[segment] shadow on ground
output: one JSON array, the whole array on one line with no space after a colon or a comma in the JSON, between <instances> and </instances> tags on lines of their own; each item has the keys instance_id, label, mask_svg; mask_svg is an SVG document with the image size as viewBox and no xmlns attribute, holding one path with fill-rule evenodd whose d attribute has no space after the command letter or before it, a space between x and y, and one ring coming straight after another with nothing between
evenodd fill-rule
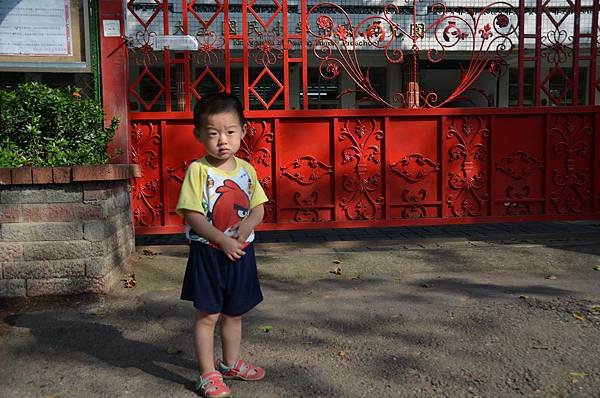
<instances>
[{"instance_id":1,"label":"shadow on ground","mask_svg":"<svg viewBox=\"0 0 600 398\"><path fill-rule=\"evenodd\" d=\"M164 347L127 338L118 328L112 325L93 321L60 319L58 315L43 313L12 315L6 319L7 323L22 328L27 328L35 339L35 345L26 347L16 354L32 356L43 356L48 350L65 354L77 352L116 368L136 368L152 376L185 386L193 391L193 382L179 375L156 363L164 363L192 370L196 368L195 362L182 357L168 354Z\"/></svg>"},{"instance_id":2,"label":"shadow on ground","mask_svg":"<svg viewBox=\"0 0 600 398\"><path fill-rule=\"evenodd\" d=\"M394 248L371 252L277 253L258 256L265 301L245 317L244 356L267 368L268 378L262 383L231 383L237 397L419 397L468 396L504 397L511 396L591 396L600 389L600 338L590 305L600 304L599 273L590 269L598 261L600 248L591 246L567 247L549 242L545 245L519 246L504 245L443 247L409 250ZM63 377L65 367L75 370L65 381L91 397L116 396L121 392L117 384L127 375L130 396L190 397L191 381L196 374L191 347L192 306L178 298L187 252L186 246L171 246L161 253L143 253L135 271L138 282L136 289L119 291L103 300L81 300L70 305L13 306L7 321L12 328L2 337L10 344L0 345L0 355L13 365L0 370L0 379L12 380L8 396L52 395L41 387ZM96 391L75 373L84 368L96 375ZM585 378L574 384L568 377L571 372L585 372ZM586 307L587 322L577 318L572 314ZM365 242L344 242L347 248L361 247ZM544 279L556 270L558 279ZM30 332L30 337L19 336L19 330ZM46 375L43 379L27 375ZM331 272L339 267L339 275Z\"/></svg>"}]
</instances>

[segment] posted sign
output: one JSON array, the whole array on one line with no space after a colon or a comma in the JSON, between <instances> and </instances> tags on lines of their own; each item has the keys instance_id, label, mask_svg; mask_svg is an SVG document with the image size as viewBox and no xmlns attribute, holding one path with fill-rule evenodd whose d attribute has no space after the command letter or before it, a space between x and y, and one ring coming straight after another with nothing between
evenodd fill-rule
<instances>
[{"instance_id":1,"label":"posted sign","mask_svg":"<svg viewBox=\"0 0 600 398\"><path fill-rule=\"evenodd\" d=\"M178 36L180 35L165 35L161 36L157 36L154 38L153 49L158 50L162 50L167 48L171 50L192 50L194 51L198 49L198 43L195 37L188 35Z\"/></svg>"},{"instance_id":2,"label":"posted sign","mask_svg":"<svg viewBox=\"0 0 600 398\"><path fill-rule=\"evenodd\" d=\"M10 1L0 0L0 55L51 56L73 56L71 17L71 9L70 0L14 0Z\"/></svg>"}]
</instances>

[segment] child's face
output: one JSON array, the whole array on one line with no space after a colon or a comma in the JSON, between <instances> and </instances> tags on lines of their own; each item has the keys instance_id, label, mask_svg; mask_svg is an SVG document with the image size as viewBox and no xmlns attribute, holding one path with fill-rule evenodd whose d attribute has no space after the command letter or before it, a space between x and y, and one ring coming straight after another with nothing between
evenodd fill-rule
<instances>
[{"instance_id":1,"label":"child's face","mask_svg":"<svg viewBox=\"0 0 600 398\"><path fill-rule=\"evenodd\" d=\"M235 112L224 112L208 116L206 123L197 134L198 138L202 143L208 155L215 164L217 166L224 164L240 149L241 142L246 132L245 126L243 126Z\"/></svg>"}]
</instances>

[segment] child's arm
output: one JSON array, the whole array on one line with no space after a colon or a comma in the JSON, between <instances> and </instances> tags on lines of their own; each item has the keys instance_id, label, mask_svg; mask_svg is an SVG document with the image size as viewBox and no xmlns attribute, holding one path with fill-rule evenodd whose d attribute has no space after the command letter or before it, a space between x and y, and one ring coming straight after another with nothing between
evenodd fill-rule
<instances>
[{"instance_id":1,"label":"child's arm","mask_svg":"<svg viewBox=\"0 0 600 398\"><path fill-rule=\"evenodd\" d=\"M232 262L242 257L246 253L242 250L243 244L237 240L227 236L221 231L212 225L203 214L194 211L186 210L181 210L186 221L194 231L206 239L218 245Z\"/></svg>"},{"instance_id":2,"label":"child's arm","mask_svg":"<svg viewBox=\"0 0 600 398\"><path fill-rule=\"evenodd\" d=\"M261 204L251 209L251 210L249 215L242 221L233 227L236 228L237 226L237 232L233 236L239 243L244 244L246 240L255 227L262 222L264 215L264 206Z\"/></svg>"}]
</instances>

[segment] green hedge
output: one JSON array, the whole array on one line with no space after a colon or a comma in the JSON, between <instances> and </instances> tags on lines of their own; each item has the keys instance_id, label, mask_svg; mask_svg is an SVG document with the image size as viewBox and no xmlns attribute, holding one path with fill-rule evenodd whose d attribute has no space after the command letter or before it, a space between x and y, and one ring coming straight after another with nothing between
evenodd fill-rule
<instances>
[{"instance_id":1,"label":"green hedge","mask_svg":"<svg viewBox=\"0 0 600 398\"><path fill-rule=\"evenodd\" d=\"M65 166L107 163L110 157L107 151L107 145L114 135L119 122L118 118L113 118L109 127L104 126L104 113L100 105L94 101L82 99L77 89L67 88L61 89L51 88L39 83L24 83L15 90L0 89L0 167L43 166Z\"/></svg>"}]
</instances>

